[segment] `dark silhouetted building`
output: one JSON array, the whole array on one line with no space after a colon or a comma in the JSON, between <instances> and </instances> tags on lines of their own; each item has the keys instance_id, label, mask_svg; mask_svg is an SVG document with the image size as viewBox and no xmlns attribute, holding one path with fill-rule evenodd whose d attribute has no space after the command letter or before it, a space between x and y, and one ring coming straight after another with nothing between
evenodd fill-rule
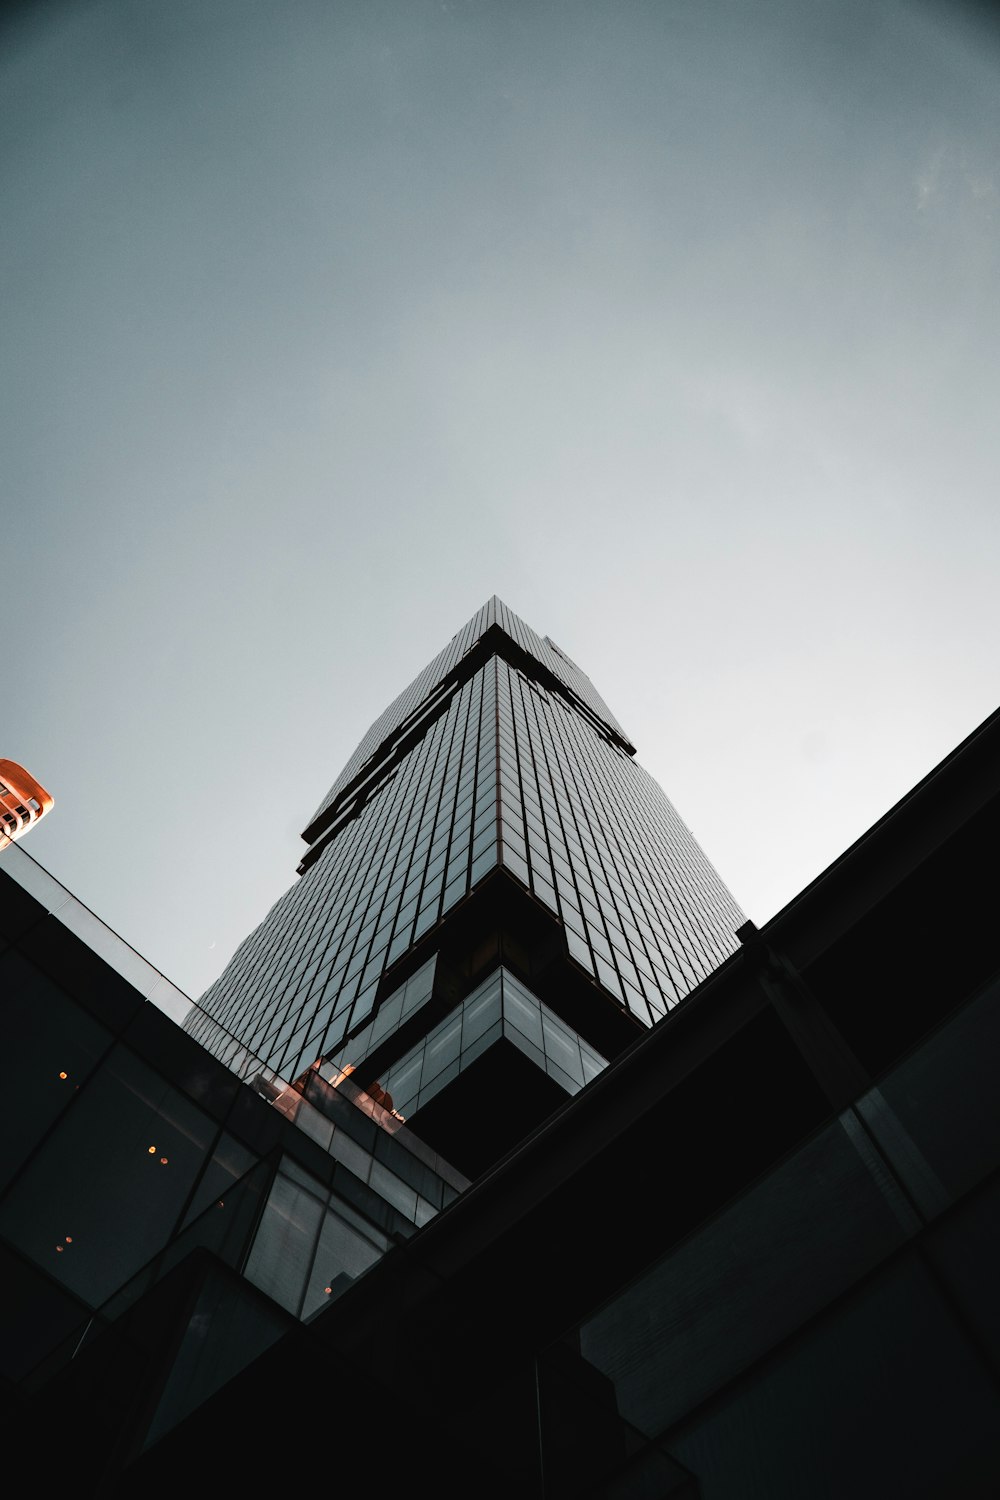
<instances>
[{"instance_id":1,"label":"dark silhouetted building","mask_svg":"<svg viewBox=\"0 0 1000 1500\"><path fill-rule=\"evenodd\" d=\"M1000 828L1000 714L991 719L760 931L742 917L580 669L493 600L375 725L309 826L302 874L195 1009L17 847L0 869L5 1086L0 1211L7 1461L85 1494L128 1495L196 1484L253 1489L315 1484L546 1497L700 1497L704 1500L992 1496L1000 1492L1000 1097L996 1085L1000 984L992 862Z\"/></svg>"}]
</instances>

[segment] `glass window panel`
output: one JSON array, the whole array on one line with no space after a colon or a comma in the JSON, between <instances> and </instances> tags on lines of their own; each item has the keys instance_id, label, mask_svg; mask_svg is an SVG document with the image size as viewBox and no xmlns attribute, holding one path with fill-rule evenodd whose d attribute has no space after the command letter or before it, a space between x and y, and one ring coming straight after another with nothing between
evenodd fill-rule
<instances>
[{"instance_id":1,"label":"glass window panel","mask_svg":"<svg viewBox=\"0 0 1000 1500\"><path fill-rule=\"evenodd\" d=\"M302 1186L279 1173L274 1182L244 1273L248 1279L293 1313L298 1313L314 1254L324 1213L323 1204Z\"/></svg>"},{"instance_id":2,"label":"glass window panel","mask_svg":"<svg viewBox=\"0 0 1000 1500\"><path fill-rule=\"evenodd\" d=\"M582 1086L585 1080L578 1044L570 1038L562 1026L551 1015L542 1013L542 1022L545 1054L575 1081L577 1085Z\"/></svg>"},{"instance_id":3,"label":"glass window panel","mask_svg":"<svg viewBox=\"0 0 1000 1500\"><path fill-rule=\"evenodd\" d=\"M472 847L472 857L474 861L487 849L495 845L496 837L496 830L495 823L491 822L483 833L476 838Z\"/></svg>"},{"instance_id":4,"label":"glass window panel","mask_svg":"<svg viewBox=\"0 0 1000 1500\"><path fill-rule=\"evenodd\" d=\"M408 1015L424 1003L432 995L436 968L436 954L406 981L403 1014Z\"/></svg>"},{"instance_id":5,"label":"glass window panel","mask_svg":"<svg viewBox=\"0 0 1000 1500\"><path fill-rule=\"evenodd\" d=\"M406 1217L412 1221L415 1216L417 1195L415 1189L406 1184L379 1161L374 1161L370 1181L372 1189L394 1206Z\"/></svg>"},{"instance_id":6,"label":"glass window panel","mask_svg":"<svg viewBox=\"0 0 1000 1500\"><path fill-rule=\"evenodd\" d=\"M410 938L409 933L409 929L407 929L393 941L387 955L387 965L391 963L404 952L409 945Z\"/></svg>"},{"instance_id":7,"label":"glass window panel","mask_svg":"<svg viewBox=\"0 0 1000 1500\"><path fill-rule=\"evenodd\" d=\"M602 985L619 998L624 998L620 980L614 968L598 956L595 960L598 979Z\"/></svg>"},{"instance_id":8,"label":"glass window panel","mask_svg":"<svg viewBox=\"0 0 1000 1500\"><path fill-rule=\"evenodd\" d=\"M93 1305L103 1302L163 1246L177 1224L182 1207L216 1137L218 1126L165 1080L119 1045L64 1115L8 1193L0 1213L0 1230L23 1252Z\"/></svg>"},{"instance_id":9,"label":"glass window panel","mask_svg":"<svg viewBox=\"0 0 1000 1500\"><path fill-rule=\"evenodd\" d=\"M73 1101L98 1060L111 1043L111 1035L50 980L14 950L6 950L0 960L3 972L3 1017L5 1044L15 1066L8 1067L0 1097L0 1137L3 1141L3 1160L0 1181L6 1181L53 1121Z\"/></svg>"},{"instance_id":10,"label":"glass window panel","mask_svg":"<svg viewBox=\"0 0 1000 1500\"><path fill-rule=\"evenodd\" d=\"M308 1282L302 1313L305 1318L331 1300L380 1259L384 1250L346 1222L335 1206L331 1206L325 1213L313 1266Z\"/></svg>"},{"instance_id":11,"label":"glass window panel","mask_svg":"<svg viewBox=\"0 0 1000 1500\"><path fill-rule=\"evenodd\" d=\"M394 1109L405 1115L411 1110L421 1087L422 1079L423 1047L417 1055L408 1059L404 1059L402 1063L393 1068L386 1078L385 1085L393 1100Z\"/></svg>"},{"instance_id":12,"label":"glass window panel","mask_svg":"<svg viewBox=\"0 0 1000 1500\"><path fill-rule=\"evenodd\" d=\"M333 1123L328 1119L314 1106L303 1100L296 1114L295 1121L298 1128L326 1149L329 1145L333 1134Z\"/></svg>"},{"instance_id":13,"label":"glass window panel","mask_svg":"<svg viewBox=\"0 0 1000 1500\"><path fill-rule=\"evenodd\" d=\"M474 883L496 865L496 846L494 843L474 860L470 874L470 882Z\"/></svg>"},{"instance_id":14,"label":"glass window panel","mask_svg":"<svg viewBox=\"0 0 1000 1500\"><path fill-rule=\"evenodd\" d=\"M225 1197L226 1192L253 1166L258 1157L232 1136L223 1134L205 1168L190 1207L185 1217L185 1224L190 1222L214 1202Z\"/></svg>"},{"instance_id":15,"label":"glass window panel","mask_svg":"<svg viewBox=\"0 0 1000 1500\"><path fill-rule=\"evenodd\" d=\"M346 1167L356 1176L363 1181L367 1181L372 1165L372 1157L365 1149L342 1130L337 1129L328 1148L332 1156Z\"/></svg>"},{"instance_id":16,"label":"glass window panel","mask_svg":"<svg viewBox=\"0 0 1000 1500\"><path fill-rule=\"evenodd\" d=\"M530 877L527 862L516 853L505 843L502 847L502 861L505 867L511 871L523 884L528 885Z\"/></svg>"},{"instance_id":17,"label":"glass window panel","mask_svg":"<svg viewBox=\"0 0 1000 1500\"><path fill-rule=\"evenodd\" d=\"M571 927L567 926L564 929L570 955L590 972L594 973L594 967L589 948L585 941Z\"/></svg>"},{"instance_id":18,"label":"glass window panel","mask_svg":"<svg viewBox=\"0 0 1000 1500\"><path fill-rule=\"evenodd\" d=\"M463 1007L462 1028L462 1044L464 1048L487 1028L500 1018L501 1000L501 981L498 977L491 981L483 993L469 998Z\"/></svg>"},{"instance_id":19,"label":"glass window panel","mask_svg":"<svg viewBox=\"0 0 1000 1500\"><path fill-rule=\"evenodd\" d=\"M542 1018L538 1003L526 995L506 974L504 980L503 1010L505 1019L510 1021L514 1026L538 1046L544 1049Z\"/></svg>"},{"instance_id":20,"label":"glass window panel","mask_svg":"<svg viewBox=\"0 0 1000 1500\"><path fill-rule=\"evenodd\" d=\"M444 1067L458 1057L461 1044L462 1018L460 1013L452 1017L441 1027L435 1030L428 1039L425 1050L424 1077L426 1082L433 1079Z\"/></svg>"}]
</instances>

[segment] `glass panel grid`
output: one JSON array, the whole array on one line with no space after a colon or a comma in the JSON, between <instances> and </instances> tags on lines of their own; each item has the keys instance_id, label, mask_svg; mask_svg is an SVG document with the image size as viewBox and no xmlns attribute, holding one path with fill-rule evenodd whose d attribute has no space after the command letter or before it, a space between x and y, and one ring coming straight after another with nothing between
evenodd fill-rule
<instances>
[{"instance_id":1,"label":"glass panel grid","mask_svg":"<svg viewBox=\"0 0 1000 1500\"><path fill-rule=\"evenodd\" d=\"M663 792L623 748L628 743L577 667L550 642L544 642L493 600L378 723L401 724L421 707L447 663L454 664L496 623L554 675L538 681L497 655L427 708L426 728L381 781L358 793L358 804L312 865L238 950L227 969L200 1002L209 1015L189 1028L208 1046L214 1021L286 1077L296 1077L319 1056L328 1056L371 1018L381 976L499 863L563 922L568 955L644 1024L654 1022L734 951L742 915ZM366 739L350 764L363 764L379 747ZM352 780L349 765L331 793L329 805Z\"/></svg>"},{"instance_id":2,"label":"glass panel grid","mask_svg":"<svg viewBox=\"0 0 1000 1500\"><path fill-rule=\"evenodd\" d=\"M482 1052L505 1036L573 1094L608 1063L509 972L501 968L474 990L457 1009L438 1024L427 1037L387 1071L383 1083L393 1099L394 1106L401 1114L414 1113Z\"/></svg>"}]
</instances>

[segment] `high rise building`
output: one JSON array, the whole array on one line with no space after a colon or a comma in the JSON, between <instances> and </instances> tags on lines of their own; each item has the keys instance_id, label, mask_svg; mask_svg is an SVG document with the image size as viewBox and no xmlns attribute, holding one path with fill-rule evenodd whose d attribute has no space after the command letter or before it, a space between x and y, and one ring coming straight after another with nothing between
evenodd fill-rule
<instances>
[{"instance_id":1,"label":"high rise building","mask_svg":"<svg viewBox=\"0 0 1000 1500\"><path fill-rule=\"evenodd\" d=\"M494 596L373 724L308 824L299 881L282 897L203 998L189 1029L239 1071L266 1065L290 1080L317 1062L333 1081L346 1072L413 1125L464 1170L477 1171L665 1013L734 951L742 914L661 789L634 759L635 748L584 672L549 638L541 638ZM472 1140L468 1120L500 1084L520 1102Z\"/></svg>"},{"instance_id":2,"label":"high rise building","mask_svg":"<svg viewBox=\"0 0 1000 1500\"><path fill-rule=\"evenodd\" d=\"M628 754L627 741L565 658L550 662L494 603L375 729L312 824L304 874L212 991L240 1031L229 1039L212 1015L178 1028L191 1004L16 844L0 860L0 1033L9 1062L0 1104L0 1436L11 1472L43 1472L58 1432L60 1465L76 1493L123 1496L216 1482L256 1491L297 1482L303 1462L369 1486L561 1500L799 1500L805 1495L984 1497L1000 1494L1000 1310L995 1269L1000 1220L1000 978L990 866L1000 835L1000 711L766 925L741 924L734 951L646 1031L625 983L630 962L652 1011L656 985L699 962L695 936L727 908L695 847ZM301 1067L331 1001L321 1063Z\"/></svg>"}]
</instances>

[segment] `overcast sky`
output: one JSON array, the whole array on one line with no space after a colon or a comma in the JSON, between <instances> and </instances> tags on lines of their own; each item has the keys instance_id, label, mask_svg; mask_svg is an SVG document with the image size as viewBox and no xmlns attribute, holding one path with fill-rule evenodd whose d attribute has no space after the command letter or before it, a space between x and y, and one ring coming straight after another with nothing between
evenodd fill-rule
<instances>
[{"instance_id":1,"label":"overcast sky","mask_svg":"<svg viewBox=\"0 0 1000 1500\"><path fill-rule=\"evenodd\" d=\"M0 32L0 295L3 697L0 754L23 762L56 796L56 809L23 846L181 987L197 996L295 875L302 827L374 717L494 591L586 669L749 916L763 924L990 713L997 703L1000 395L1000 34L986 7L871 0L80 0L16 9Z\"/></svg>"}]
</instances>

